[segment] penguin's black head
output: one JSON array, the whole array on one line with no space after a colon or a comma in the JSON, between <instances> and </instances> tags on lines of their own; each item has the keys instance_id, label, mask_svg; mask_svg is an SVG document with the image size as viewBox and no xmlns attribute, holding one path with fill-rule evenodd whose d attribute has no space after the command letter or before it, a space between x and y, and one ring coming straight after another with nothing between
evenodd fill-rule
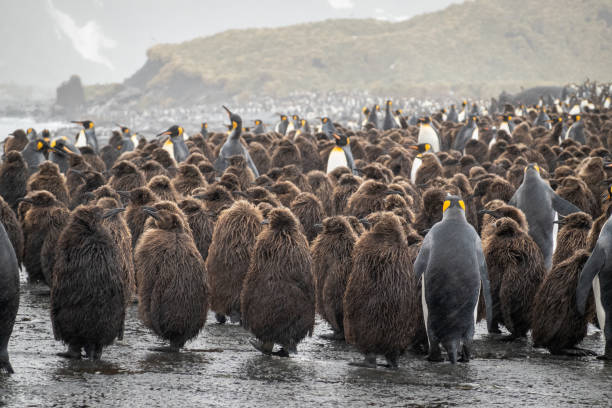
<instances>
[{"instance_id":1,"label":"penguin's black head","mask_svg":"<svg viewBox=\"0 0 612 408\"><path fill-rule=\"evenodd\" d=\"M167 130L157 135L158 137L161 136L169 136L172 138L180 136L184 135L183 134L184 130L181 126L175 125L173 125Z\"/></svg>"},{"instance_id":2,"label":"penguin's black head","mask_svg":"<svg viewBox=\"0 0 612 408\"><path fill-rule=\"evenodd\" d=\"M525 168L525 173L529 173L530 170L532 170L535 172L540 173L540 167L535 163L529 163Z\"/></svg>"},{"instance_id":3,"label":"penguin's black head","mask_svg":"<svg viewBox=\"0 0 612 408\"><path fill-rule=\"evenodd\" d=\"M48 129L44 129L41 133L43 140L46 140L44 141L49 142L51 137L50 132Z\"/></svg>"},{"instance_id":4,"label":"penguin's black head","mask_svg":"<svg viewBox=\"0 0 612 408\"><path fill-rule=\"evenodd\" d=\"M606 190L603 194L602 197L604 202L612 200L612 185L609 185Z\"/></svg>"},{"instance_id":5,"label":"penguin's black head","mask_svg":"<svg viewBox=\"0 0 612 408\"><path fill-rule=\"evenodd\" d=\"M207 122L203 122L202 124L201 122L201 129L202 131L206 131L208 127L208 126Z\"/></svg>"},{"instance_id":6,"label":"penguin's black head","mask_svg":"<svg viewBox=\"0 0 612 408\"><path fill-rule=\"evenodd\" d=\"M582 119L581 115L572 115L572 119L574 122L578 122Z\"/></svg>"},{"instance_id":7,"label":"penguin's black head","mask_svg":"<svg viewBox=\"0 0 612 408\"><path fill-rule=\"evenodd\" d=\"M443 213L445 213L450 209L455 209L463 211L465 211L465 203L460 197L452 195L448 195L445 199L443 203Z\"/></svg>"},{"instance_id":8,"label":"penguin's black head","mask_svg":"<svg viewBox=\"0 0 612 408\"><path fill-rule=\"evenodd\" d=\"M330 120L328 117L322 117L321 120L323 124L326 124L331 121Z\"/></svg>"},{"instance_id":9,"label":"penguin's black head","mask_svg":"<svg viewBox=\"0 0 612 408\"><path fill-rule=\"evenodd\" d=\"M333 136L335 140L336 145L339 146L345 146L350 143L350 141L348 137L345 134L341 133L334 133Z\"/></svg>"},{"instance_id":10,"label":"penguin's black head","mask_svg":"<svg viewBox=\"0 0 612 408\"><path fill-rule=\"evenodd\" d=\"M231 123L232 129L238 129L236 128L242 129L242 120L240 116L236 114L231 112L227 107L223 105L223 109L227 112L229 119Z\"/></svg>"},{"instance_id":11,"label":"penguin's black head","mask_svg":"<svg viewBox=\"0 0 612 408\"><path fill-rule=\"evenodd\" d=\"M262 121L258 119L257 118L254 122L257 127L258 125L262 124Z\"/></svg>"},{"instance_id":12,"label":"penguin's black head","mask_svg":"<svg viewBox=\"0 0 612 408\"><path fill-rule=\"evenodd\" d=\"M464 108L467 104L467 102L465 99L462 103L462 105Z\"/></svg>"},{"instance_id":13,"label":"penguin's black head","mask_svg":"<svg viewBox=\"0 0 612 408\"><path fill-rule=\"evenodd\" d=\"M280 116L280 120L283 121L283 122L288 120L288 119L287 115L281 114Z\"/></svg>"},{"instance_id":14,"label":"penguin's black head","mask_svg":"<svg viewBox=\"0 0 612 408\"><path fill-rule=\"evenodd\" d=\"M370 112L369 108L367 107L363 107L362 109L362 113L363 112L365 116L368 116Z\"/></svg>"},{"instance_id":15,"label":"penguin's black head","mask_svg":"<svg viewBox=\"0 0 612 408\"><path fill-rule=\"evenodd\" d=\"M512 117L513 116L505 114L507 115L501 115L502 120L505 122L510 122L512 119Z\"/></svg>"},{"instance_id":16,"label":"penguin's black head","mask_svg":"<svg viewBox=\"0 0 612 408\"><path fill-rule=\"evenodd\" d=\"M51 150L52 150L62 156L73 154L74 154L66 145L66 137L62 136L51 141L50 146Z\"/></svg>"},{"instance_id":17,"label":"penguin's black head","mask_svg":"<svg viewBox=\"0 0 612 408\"><path fill-rule=\"evenodd\" d=\"M84 120L86 121L72 121L72 123L79 124L85 129L91 129L94 127L94 123L93 122L89 120Z\"/></svg>"},{"instance_id":18,"label":"penguin's black head","mask_svg":"<svg viewBox=\"0 0 612 408\"><path fill-rule=\"evenodd\" d=\"M130 129L128 127L124 126L120 126L121 131L124 135L128 135L130 133Z\"/></svg>"},{"instance_id":19,"label":"penguin's black head","mask_svg":"<svg viewBox=\"0 0 612 408\"><path fill-rule=\"evenodd\" d=\"M386 102L386 106L390 107L392 106L392 102L391 100L387 100Z\"/></svg>"},{"instance_id":20,"label":"penguin's black head","mask_svg":"<svg viewBox=\"0 0 612 408\"><path fill-rule=\"evenodd\" d=\"M428 143L420 143L422 144L413 145L409 146L410 149L415 150L420 154L416 155L421 158L422 154L431 150L431 145Z\"/></svg>"},{"instance_id":21,"label":"penguin's black head","mask_svg":"<svg viewBox=\"0 0 612 408\"><path fill-rule=\"evenodd\" d=\"M293 116L292 114L292 118L294 121L298 121L299 120L299 116L295 114Z\"/></svg>"}]
</instances>

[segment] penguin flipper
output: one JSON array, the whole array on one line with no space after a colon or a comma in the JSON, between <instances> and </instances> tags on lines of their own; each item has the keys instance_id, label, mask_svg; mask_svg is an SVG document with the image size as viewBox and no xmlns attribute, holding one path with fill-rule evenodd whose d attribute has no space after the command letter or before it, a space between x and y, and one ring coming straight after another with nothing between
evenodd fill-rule
<instances>
[{"instance_id":1,"label":"penguin flipper","mask_svg":"<svg viewBox=\"0 0 612 408\"><path fill-rule=\"evenodd\" d=\"M587 299L592 287L592 282L596 276L601 270L605 263L605 251L602 246L598 244L585 264L581 272L576 290L576 305L578 310L581 315L584 315Z\"/></svg>"},{"instance_id":2,"label":"penguin flipper","mask_svg":"<svg viewBox=\"0 0 612 408\"><path fill-rule=\"evenodd\" d=\"M245 158L247 162L247 165L250 167L254 174L255 178L257 178L259 177L259 173L248 151L249 150L244 149Z\"/></svg>"},{"instance_id":3,"label":"penguin flipper","mask_svg":"<svg viewBox=\"0 0 612 408\"><path fill-rule=\"evenodd\" d=\"M555 211L564 216L568 215L572 213L581 212L582 210L575 206L575 205L564 199L555 193L553 193L552 201L552 205Z\"/></svg>"},{"instance_id":4,"label":"penguin flipper","mask_svg":"<svg viewBox=\"0 0 612 408\"><path fill-rule=\"evenodd\" d=\"M345 154L347 160L347 164L349 168L353 171L355 170L355 166L353 157L351 151L345 147L343 147L343 150Z\"/></svg>"},{"instance_id":5,"label":"penguin flipper","mask_svg":"<svg viewBox=\"0 0 612 408\"><path fill-rule=\"evenodd\" d=\"M425 237L422 243L421 247L417 256L414 263L414 271L417 281L425 271L429 262L431 245L430 230Z\"/></svg>"}]
</instances>

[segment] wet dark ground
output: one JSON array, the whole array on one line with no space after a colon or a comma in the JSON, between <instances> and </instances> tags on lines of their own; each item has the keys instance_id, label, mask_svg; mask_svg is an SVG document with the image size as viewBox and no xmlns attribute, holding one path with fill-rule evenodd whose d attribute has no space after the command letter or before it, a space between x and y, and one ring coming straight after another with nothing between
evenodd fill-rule
<instances>
[{"instance_id":1,"label":"wet dark ground","mask_svg":"<svg viewBox=\"0 0 612 408\"><path fill-rule=\"evenodd\" d=\"M225 406L229 407L246 406L488 406L610 406L612 402L612 364L606 364L594 358L569 358L552 356L545 350L532 348L528 340L506 343L486 334L486 326L478 325L473 359L469 364L429 363L421 356L408 353L400 359L400 370L370 369L349 366L348 362L361 359L361 355L344 343L323 340L317 336L330 330L325 323L318 320L314 336L305 340L298 348L299 354L288 359L260 355L248 342L249 334L237 325L217 325L212 314L200 336L179 354L166 354L147 350L161 343L138 321L136 304L130 307L126 324L125 339L105 349L101 362L69 361L55 355L65 347L53 339L49 313L49 299L44 286L27 284L23 281L20 310L9 347L12 364L16 372L12 377L0 377L0 406L28 407L33 406ZM582 346L601 353L603 349L603 335L592 327Z\"/></svg>"}]
</instances>

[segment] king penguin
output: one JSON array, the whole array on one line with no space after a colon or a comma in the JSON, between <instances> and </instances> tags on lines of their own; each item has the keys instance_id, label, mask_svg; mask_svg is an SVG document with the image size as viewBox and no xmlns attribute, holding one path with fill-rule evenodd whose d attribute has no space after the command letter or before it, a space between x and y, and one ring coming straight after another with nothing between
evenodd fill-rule
<instances>
[{"instance_id":1,"label":"king penguin","mask_svg":"<svg viewBox=\"0 0 612 408\"><path fill-rule=\"evenodd\" d=\"M370 111L367 119L367 123L372 125L374 129L378 129L378 117L377 113L380 109L379 105L374 105Z\"/></svg>"},{"instance_id":2,"label":"king penguin","mask_svg":"<svg viewBox=\"0 0 612 408\"><path fill-rule=\"evenodd\" d=\"M280 120L275 126L275 127L274 131L281 134L281 135L285 135L287 131L287 129L289 125L289 121L287 115L281 114L280 116Z\"/></svg>"},{"instance_id":3,"label":"king penguin","mask_svg":"<svg viewBox=\"0 0 612 408\"><path fill-rule=\"evenodd\" d=\"M549 130L551 129L550 120L550 119L546 112L544 108L543 107L539 109L539 113L533 124L534 128L536 126L541 126Z\"/></svg>"},{"instance_id":4,"label":"king penguin","mask_svg":"<svg viewBox=\"0 0 612 408\"><path fill-rule=\"evenodd\" d=\"M391 108L392 104L392 100L387 100L385 104L385 115L383 123L383 130L387 130L397 128L398 126L393 117L392 109Z\"/></svg>"},{"instance_id":5,"label":"king penguin","mask_svg":"<svg viewBox=\"0 0 612 408\"><path fill-rule=\"evenodd\" d=\"M432 125L430 116L426 116L426 117L419 119L419 130L417 144L429 144L433 152L436 153L440 151L440 138L438 133Z\"/></svg>"},{"instance_id":6,"label":"king penguin","mask_svg":"<svg viewBox=\"0 0 612 408\"><path fill-rule=\"evenodd\" d=\"M513 116L505 114L507 115L501 115L502 120L500 124L499 129L504 131L510 136L512 136L513 131L515 127L515 125L513 121L512 122L512 117Z\"/></svg>"},{"instance_id":7,"label":"king penguin","mask_svg":"<svg viewBox=\"0 0 612 408\"><path fill-rule=\"evenodd\" d=\"M572 118L574 122L569 128L564 139L571 139L581 144L585 144L586 142L584 134L584 122L582 119L581 115L573 115Z\"/></svg>"},{"instance_id":8,"label":"king penguin","mask_svg":"<svg viewBox=\"0 0 612 408\"><path fill-rule=\"evenodd\" d=\"M467 102L465 99L462 103L462 109L458 114L458 122L462 122L461 123L465 121L468 115L467 112Z\"/></svg>"},{"instance_id":9,"label":"king penguin","mask_svg":"<svg viewBox=\"0 0 612 408\"><path fill-rule=\"evenodd\" d=\"M297 131L300 127L300 119L298 115L294 114L289 122L289 124L286 130L286 133L289 133L291 131Z\"/></svg>"},{"instance_id":10,"label":"king penguin","mask_svg":"<svg viewBox=\"0 0 612 408\"><path fill-rule=\"evenodd\" d=\"M177 125L173 125L167 130L157 135L158 137L163 136L169 136L164 143L164 149L167 150L176 161L178 163L185 161L189 154L188 149L183 138L184 131L182 127ZM170 151L170 147L172 148Z\"/></svg>"},{"instance_id":11,"label":"king penguin","mask_svg":"<svg viewBox=\"0 0 612 408\"><path fill-rule=\"evenodd\" d=\"M78 124L84 127L77 137L76 147L83 147L87 145L91 146L96 154L99 154L98 142L95 131L95 127L93 122L89 120L83 121L72 121L72 123Z\"/></svg>"},{"instance_id":12,"label":"king penguin","mask_svg":"<svg viewBox=\"0 0 612 408\"><path fill-rule=\"evenodd\" d=\"M423 144L413 145L408 147L419 152L415 157L412 162L411 173L410 178L413 183L416 184L416 178L418 170L422 166L422 161L423 153L427 152L431 150L431 145L428 143L421 143Z\"/></svg>"},{"instance_id":13,"label":"king penguin","mask_svg":"<svg viewBox=\"0 0 612 408\"><path fill-rule=\"evenodd\" d=\"M126 152L133 151L137 145L138 141L135 135L131 131L128 127L117 124L120 127L122 139L122 151Z\"/></svg>"},{"instance_id":14,"label":"king penguin","mask_svg":"<svg viewBox=\"0 0 612 408\"><path fill-rule=\"evenodd\" d=\"M36 139L29 142L26 146L21 152L21 154L28 167L29 176L38 171L39 165L46 160L45 153L50 147L49 144L42 139Z\"/></svg>"},{"instance_id":15,"label":"king penguin","mask_svg":"<svg viewBox=\"0 0 612 408\"><path fill-rule=\"evenodd\" d=\"M365 129L368 122L370 111L370 110L367 106L362 108L362 112L364 116L364 118L362 121L361 125L362 129Z\"/></svg>"},{"instance_id":16,"label":"king penguin","mask_svg":"<svg viewBox=\"0 0 612 408\"><path fill-rule=\"evenodd\" d=\"M353 172L355 172L355 167L352 152L350 146L350 139L344 133L336 132L332 134L336 144L332 149L329 154L327 165L327 174L329 174L335 169L342 166L348 167Z\"/></svg>"},{"instance_id":17,"label":"king penguin","mask_svg":"<svg viewBox=\"0 0 612 408\"><path fill-rule=\"evenodd\" d=\"M457 123L458 121L458 115L456 110L456 106L453 104L452 104L447 115L446 120L448 122Z\"/></svg>"},{"instance_id":18,"label":"king penguin","mask_svg":"<svg viewBox=\"0 0 612 408\"><path fill-rule=\"evenodd\" d=\"M204 139L204 140L208 140L209 135L208 128L208 123L206 122L202 122L201 125L200 133Z\"/></svg>"},{"instance_id":19,"label":"king penguin","mask_svg":"<svg viewBox=\"0 0 612 408\"><path fill-rule=\"evenodd\" d=\"M552 257L556 244L556 237L553 232L554 222L557 217L557 213L564 216L581 210L555 193L555 192L545 180L541 178L539 166L534 163L530 163L525 169L523 181L510 200L509 204L518 208L525 214L528 223L529 229L528 233L534 240L542 252L547 270L550 270L552 263Z\"/></svg>"},{"instance_id":20,"label":"king penguin","mask_svg":"<svg viewBox=\"0 0 612 408\"><path fill-rule=\"evenodd\" d=\"M260 119L256 119L254 122L255 126L252 131L253 134L261 134L265 133L265 129L263 123Z\"/></svg>"},{"instance_id":21,"label":"king penguin","mask_svg":"<svg viewBox=\"0 0 612 408\"><path fill-rule=\"evenodd\" d=\"M612 242L612 225L611 218L608 218L601 231L597 240L594 250L582 269L576 291L576 302L578 310L581 314L584 314L587 301L592 287L595 300L596 313L600 329L604 332L605 342L605 348L604 355L598 357L599 359L612 360Z\"/></svg>"},{"instance_id":22,"label":"king penguin","mask_svg":"<svg viewBox=\"0 0 612 408\"><path fill-rule=\"evenodd\" d=\"M450 362L455 364L458 352L461 345L461 362L469 362L477 314L481 284L483 289L488 326L490 327L492 320L491 297L486 264L479 235L467 221L465 215L465 202L457 196L447 196L442 207L442 220L434 225L425 237L414 264L415 276L417 280L421 278L423 313L429 345L428 361L443 361L440 348L440 342L447 351Z\"/></svg>"},{"instance_id":23,"label":"king penguin","mask_svg":"<svg viewBox=\"0 0 612 408\"><path fill-rule=\"evenodd\" d=\"M478 117L474 115L470 115L469 119L467 124L460 129L455 138L453 142L452 149L463 152L464 148L468 141L472 139L477 140L479 136L478 125Z\"/></svg>"},{"instance_id":24,"label":"king penguin","mask_svg":"<svg viewBox=\"0 0 612 408\"><path fill-rule=\"evenodd\" d=\"M67 140L69 139L63 135L52 140L50 144L51 150L50 148L49 160L57 164L59 168L61 173L65 173L69 167L69 155L74 154L81 155L80 150Z\"/></svg>"},{"instance_id":25,"label":"king penguin","mask_svg":"<svg viewBox=\"0 0 612 408\"><path fill-rule=\"evenodd\" d=\"M330 118L326 117L322 117L321 120L322 124L321 127L321 131L326 135L329 140L335 140L334 136L333 136L336 131L335 127L333 123Z\"/></svg>"},{"instance_id":26,"label":"king penguin","mask_svg":"<svg viewBox=\"0 0 612 408\"><path fill-rule=\"evenodd\" d=\"M244 157L249 167L252 171L255 177L259 177L259 173L247 149L240 141L240 137L242 130L242 120L240 116L230 111L227 107L223 106L223 108L227 113L232 125L232 129L227 139L219 151L219 155L214 164L215 169L219 175L222 175L225 170L229 165L229 157L236 155L240 155Z\"/></svg>"}]
</instances>

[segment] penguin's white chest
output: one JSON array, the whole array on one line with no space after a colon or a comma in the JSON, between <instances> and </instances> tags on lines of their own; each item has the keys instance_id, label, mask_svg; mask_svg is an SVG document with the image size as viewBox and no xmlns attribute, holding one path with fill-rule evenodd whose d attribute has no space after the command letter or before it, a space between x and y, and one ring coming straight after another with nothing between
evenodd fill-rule
<instances>
[{"instance_id":1,"label":"penguin's white chest","mask_svg":"<svg viewBox=\"0 0 612 408\"><path fill-rule=\"evenodd\" d=\"M412 182L416 184L416 178L418 170L421 167L422 163L422 159L418 157L415 157L413 161L411 171L411 175L410 177Z\"/></svg>"},{"instance_id":2,"label":"penguin's white chest","mask_svg":"<svg viewBox=\"0 0 612 408\"><path fill-rule=\"evenodd\" d=\"M553 222L552 239L553 244L552 249L552 250L553 255L555 251L557 246L558 225L558 224ZM559 217L557 212L554 212L554 221L558 221Z\"/></svg>"},{"instance_id":3,"label":"penguin's white chest","mask_svg":"<svg viewBox=\"0 0 612 408\"><path fill-rule=\"evenodd\" d=\"M423 314L423 315L426 331L429 338L428 327L428 308L426 300L425 289L425 278L424 273L421 278L421 282L422 286L421 289L421 295Z\"/></svg>"},{"instance_id":4,"label":"penguin's white chest","mask_svg":"<svg viewBox=\"0 0 612 408\"><path fill-rule=\"evenodd\" d=\"M78 148L87 146L87 139L85 133L85 132L82 128L77 136L75 146L78 147Z\"/></svg>"},{"instance_id":5,"label":"penguin's white chest","mask_svg":"<svg viewBox=\"0 0 612 408\"><path fill-rule=\"evenodd\" d=\"M510 137L511 135L511 130L510 132L509 124L506 122L502 122L499 128L499 129L505 131Z\"/></svg>"},{"instance_id":6,"label":"penguin's white chest","mask_svg":"<svg viewBox=\"0 0 612 408\"><path fill-rule=\"evenodd\" d=\"M601 292L599 276L598 274L594 279L592 284L596 307L596 311L597 317L601 331L605 333L605 327L606 313L603 307L601 300Z\"/></svg>"},{"instance_id":7,"label":"penguin's white chest","mask_svg":"<svg viewBox=\"0 0 612 408\"><path fill-rule=\"evenodd\" d=\"M173 160L175 160L174 150L174 146L173 143L168 140L163 146L163 150L166 150L170 155Z\"/></svg>"},{"instance_id":8,"label":"penguin's white chest","mask_svg":"<svg viewBox=\"0 0 612 408\"><path fill-rule=\"evenodd\" d=\"M419 130L418 139L419 144L425 143L429 143L431 145L431 149L435 152L439 152L440 149L438 136L434 129L429 125L422 125Z\"/></svg>"},{"instance_id":9,"label":"penguin's white chest","mask_svg":"<svg viewBox=\"0 0 612 408\"><path fill-rule=\"evenodd\" d=\"M331 173L335 169L343 166L348 167L348 163L345 152L341 147L335 146L329 154L327 166L327 174Z\"/></svg>"},{"instance_id":10,"label":"penguin's white chest","mask_svg":"<svg viewBox=\"0 0 612 408\"><path fill-rule=\"evenodd\" d=\"M472 133L472 135L471 139L474 140L478 140L479 138L479 131L478 127L475 127Z\"/></svg>"}]
</instances>

